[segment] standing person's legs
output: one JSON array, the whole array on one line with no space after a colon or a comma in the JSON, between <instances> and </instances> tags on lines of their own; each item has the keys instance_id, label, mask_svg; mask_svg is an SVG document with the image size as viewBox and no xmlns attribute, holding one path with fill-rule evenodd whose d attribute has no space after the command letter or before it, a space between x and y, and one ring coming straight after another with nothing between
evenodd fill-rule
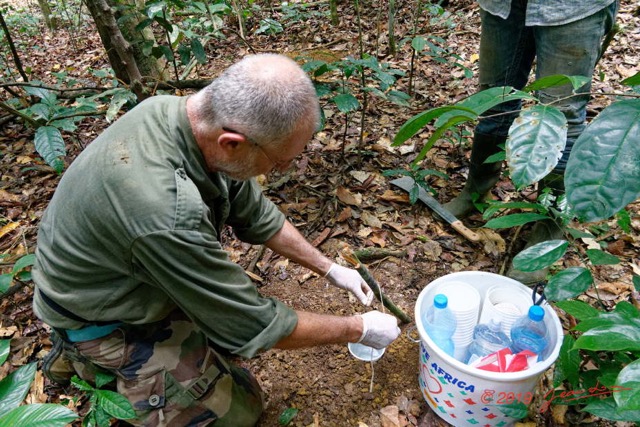
<instances>
[{"instance_id":1,"label":"standing person's legs","mask_svg":"<svg viewBox=\"0 0 640 427\"><path fill-rule=\"evenodd\" d=\"M531 29L525 26L526 1L514 0L510 16L506 20L480 10L482 24L480 45L479 90L484 90L495 87L510 86L521 89L527 82L535 53L535 47ZM520 101L510 101L498 105L485 113L475 129L470 161L468 178L462 191L457 197L444 206L456 216L465 216L474 209L473 201L477 198L481 199L487 194L499 179L501 170L501 163L485 163L486 159L501 150L500 145L505 143L508 130L520 107Z\"/></svg>"},{"instance_id":2,"label":"standing person's legs","mask_svg":"<svg viewBox=\"0 0 640 427\"><path fill-rule=\"evenodd\" d=\"M139 419L127 421L135 425L152 426L254 426L263 410L262 393L256 380L248 371L231 364L207 345L207 338L182 312L174 312L164 320L150 325L128 325L103 338L74 344L75 348L81 357L117 376L117 391L130 399Z\"/></svg>"}]
</instances>

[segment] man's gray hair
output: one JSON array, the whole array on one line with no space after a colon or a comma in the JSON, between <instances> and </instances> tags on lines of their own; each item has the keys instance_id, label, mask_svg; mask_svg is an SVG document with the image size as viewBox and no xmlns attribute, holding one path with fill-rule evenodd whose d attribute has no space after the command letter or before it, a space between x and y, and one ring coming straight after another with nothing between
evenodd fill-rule
<instances>
[{"instance_id":1,"label":"man's gray hair","mask_svg":"<svg viewBox=\"0 0 640 427\"><path fill-rule=\"evenodd\" d=\"M228 127L243 134L256 143L278 144L291 135L300 124L313 126L317 129L319 122L319 102L312 82L305 72L292 60L282 55L270 54L250 55L231 66L203 90L201 104L201 119L217 127Z\"/></svg>"}]
</instances>

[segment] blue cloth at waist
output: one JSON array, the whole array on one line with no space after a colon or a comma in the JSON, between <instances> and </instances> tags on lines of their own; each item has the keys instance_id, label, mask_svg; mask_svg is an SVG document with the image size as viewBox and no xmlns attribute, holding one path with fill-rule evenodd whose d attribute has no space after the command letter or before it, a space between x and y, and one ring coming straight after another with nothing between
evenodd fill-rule
<instances>
[{"instance_id":1,"label":"blue cloth at waist","mask_svg":"<svg viewBox=\"0 0 640 427\"><path fill-rule=\"evenodd\" d=\"M81 342L88 341L104 337L108 335L120 327L124 323L120 322L102 325L90 325L80 329L70 330L72 329L65 329L65 331L67 338L70 342Z\"/></svg>"}]
</instances>

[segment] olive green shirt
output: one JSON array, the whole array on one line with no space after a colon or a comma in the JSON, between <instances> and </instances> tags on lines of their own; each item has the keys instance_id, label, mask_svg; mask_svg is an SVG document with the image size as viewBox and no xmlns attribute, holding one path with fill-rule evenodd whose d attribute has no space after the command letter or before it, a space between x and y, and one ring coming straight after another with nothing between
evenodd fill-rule
<instances>
[{"instance_id":1,"label":"olive green shirt","mask_svg":"<svg viewBox=\"0 0 640 427\"><path fill-rule=\"evenodd\" d=\"M250 357L274 344L291 333L298 321L295 312L277 300L262 297L241 267L230 260L220 243L221 228L228 223L241 240L254 244L262 244L283 227L284 216L262 193L255 180L235 181L221 173L208 173L202 154L195 141L186 113L186 97L157 96L145 101L114 123L81 153L65 173L41 221L33 277L37 287L62 307L84 319L92 321L122 321L126 323L143 324L160 320L179 307L217 344L238 355ZM76 329L85 325L57 313L35 291L34 312L46 323L57 328Z\"/></svg>"}]
</instances>

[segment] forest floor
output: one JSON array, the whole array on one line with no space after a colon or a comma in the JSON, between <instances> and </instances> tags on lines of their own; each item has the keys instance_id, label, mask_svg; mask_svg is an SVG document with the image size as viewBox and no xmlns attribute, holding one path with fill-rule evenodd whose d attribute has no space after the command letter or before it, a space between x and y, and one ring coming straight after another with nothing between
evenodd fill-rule
<instances>
[{"instance_id":1,"label":"forest floor","mask_svg":"<svg viewBox=\"0 0 640 427\"><path fill-rule=\"evenodd\" d=\"M501 273L526 241L527 228L498 230L496 236L505 246L488 250L466 240L422 205L410 205L406 193L391 187L383 170L406 168L415 157L430 129L403 148L390 145L400 126L417 112L458 101L476 91L479 14L476 2L464 0L449 3L444 17L421 16L418 33L442 37L445 47L460 56L459 62L475 73L467 79L463 70L422 55L415 58L411 107L402 107L374 98L369 101L364 121L364 139L360 145L360 112L345 117L331 104L322 102L328 121L289 171L262 179L265 191L295 225L326 254L340 263L340 246L346 243L353 249L382 248L397 252L366 265L390 298L411 317L418 294L433 280L453 272L474 270ZM427 406L418 383L418 344L408 337L412 325L403 325L403 333L376 364L364 363L351 357L345 345L335 345L294 351L270 350L253 359L235 361L254 371L266 394L266 410L259 425L267 427L278 425L278 418L288 407L300 410L290 426L447 426ZM0 127L1 170L0 191L2 231L3 274L20 255L35 251L38 222L60 178L39 160L32 143L33 131L15 120ZM282 33L271 35L248 33L245 44L230 30L225 40L215 40L207 46L208 63L198 68L193 77L212 78L236 59L253 52L275 52L331 61L358 54L358 34L353 3L339 3L340 24L332 26L327 18L310 12L327 12L328 4L319 2L307 11L307 20L288 20ZM366 311L343 291L328 286L326 281L260 247L243 244L229 235L224 242L234 260L253 273L262 294L278 298L297 310L344 315ZM39 80L53 84L52 74L63 69L87 83L92 79L86 71L109 66L95 30L88 24L42 34L22 44L34 47L22 56ZM623 27L597 68L589 114L591 118L612 101L606 94L620 89L617 82L640 71L640 9L636 2L625 0L617 20ZM27 285L0 300L0 337L12 337L10 363L1 367L0 378L14 367L40 358L51 348L47 330L31 311L32 286ZM631 298L631 271L639 272L640 222L638 202L631 206L634 232L626 236L613 221L599 225L610 230L602 237L624 262L618 265L594 267L593 275L607 304ZM430 181L441 203L450 200L464 184L471 128L465 128L466 134L458 143L441 139L430 152L423 166L449 174L449 181L433 176ZM397 55L387 55L386 11L367 1L362 8L364 50L379 61L406 72L410 69L410 51L406 43L400 43ZM564 407L542 414L539 410L542 401L539 395L523 425L623 426L582 413L579 406ZM108 125L102 116L82 121L76 133L67 133L67 164ZM29 400L36 402L58 402L76 395L73 389L64 390L46 381L39 370ZM412 34L414 8L410 2L400 2L395 31L399 40ZM535 197L534 188L517 193L509 180L504 177L492 192L501 201ZM263 8L261 17L282 18L282 10ZM474 229L484 222L478 213L464 222ZM542 378L539 389L542 394L550 389L550 373ZM396 89L408 91L408 76L399 78ZM565 266L576 265L576 257L570 254L563 260ZM248 21L257 29L257 15ZM586 300L594 296L587 291Z\"/></svg>"}]
</instances>

